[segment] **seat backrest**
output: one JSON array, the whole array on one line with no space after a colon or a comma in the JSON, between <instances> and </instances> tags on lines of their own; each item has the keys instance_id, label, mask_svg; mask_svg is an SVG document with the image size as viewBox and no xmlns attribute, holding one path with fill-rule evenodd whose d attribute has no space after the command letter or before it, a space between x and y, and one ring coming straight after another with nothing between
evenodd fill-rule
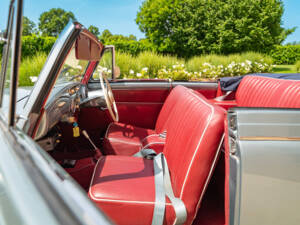
<instances>
[{"instance_id":1,"label":"seat backrest","mask_svg":"<svg viewBox=\"0 0 300 225\"><path fill-rule=\"evenodd\" d=\"M170 93L165 101L161 110L158 116L156 123L155 130L157 133L161 133L165 131L167 122L174 107L178 102L179 97L188 89L183 86L181 86L179 85L172 89Z\"/></svg>"},{"instance_id":2,"label":"seat backrest","mask_svg":"<svg viewBox=\"0 0 300 225\"><path fill-rule=\"evenodd\" d=\"M174 105L168 121L167 125L166 143L163 151L166 157L170 172L172 185L175 195L181 198L185 204L188 213L187 224L190 224L193 220L198 208L213 167L214 162L224 129L224 122L225 110L220 107L210 104L201 94L197 93L190 89L184 88L177 100L179 104Z\"/></svg>"},{"instance_id":3,"label":"seat backrest","mask_svg":"<svg viewBox=\"0 0 300 225\"><path fill-rule=\"evenodd\" d=\"M242 107L264 107L287 108L300 108L300 81L291 80L277 79L267 77L255 76L245 76L240 83L236 93L236 98L237 106Z\"/></svg>"}]
</instances>

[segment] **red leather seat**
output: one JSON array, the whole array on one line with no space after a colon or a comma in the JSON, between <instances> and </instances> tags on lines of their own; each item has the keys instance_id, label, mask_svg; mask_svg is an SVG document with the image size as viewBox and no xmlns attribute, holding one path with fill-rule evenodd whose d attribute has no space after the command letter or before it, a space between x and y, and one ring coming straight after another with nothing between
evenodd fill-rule
<instances>
[{"instance_id":1,"label":"red leather seat","mask_svg":"<svg viewBox=\"0 0 300 225\"><path fill-rule=\"evenodd\" d=\"M175 196L180 198L184 202L187 212L187 219L185 224L190 224L192 223L201 204L201 201L210 177L217 155L217 151L223 132L224 127L223 125L225 110L217 106L210 104L201 94L197 94L192 90L184 88L177 100L181 104L175 104L165 125L168 129L166 137L166 141L163 151L169 166L172 186ZM154 173L152 160L126 156L104 156L97 162L89 191L90 198L117 224L151 224L155 198ZM175 218L173 208L167 198L165 220L165 224L173 224Z\"/></svg>"},{"instance_id":2,"label":"red leather seat","mask_svg":"<svg viewBox=\"0 0 300 225\"><path fill-rule=\"evenodd\" d=\"M150 144L149 139L148 137L147 147L156 150L162 149L163 144L156 144L158 143L162 143L161 138L158 137L160 133L164 132L167 128L165 126L168 120L169 116L179 97L187 88L181 86L177 86L171 91L164 104L161 110L156 123L155 130L147 129L125 124L119 123L111 123L108 128L106 132L103 144L103 151L105 155L132 155L137 152L141 150L144 145L143 144L149 135L152 135L151 142ZM156 133L157 139L156 139L154 134Z\"/></svg>"},{"instance_id":3,"label":"red leather seat","mask_svg":"<svg viewBox=\"0 0 300 225\"><path fill-rule=\"evenodd\" d=\"M257 76L245 76L242 80L238 88L236 95L236 99L238 107L260 107L295 108L300 108L300 81L290 80L277 79L265 77Z\"/></svg>"}]
</instances>

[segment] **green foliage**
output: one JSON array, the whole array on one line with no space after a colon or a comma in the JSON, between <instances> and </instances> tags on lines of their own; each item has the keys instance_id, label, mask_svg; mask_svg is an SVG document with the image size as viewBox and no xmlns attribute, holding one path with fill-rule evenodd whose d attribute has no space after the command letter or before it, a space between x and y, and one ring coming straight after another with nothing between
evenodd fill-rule
<instances>
[{"instance_id":1,"label":"green foliage","mask_svg":"<svg viewBox=\"0 0 300 225\"><path fill-rule=\"evenodd\" d=\"M34 56L39 52L43 52L47 54L51 51L52 47L56 40L56 38L54 37L46 37L34 35L30 35L32 36L22 36L22 47L21 52L22 58L28 57L30 56ZM3 48L3 44L0 44L0 57L1 59Z\"/></svg>"},{"instance_id":2,"label":"green foliage","mask_svg":"<svg viewBox=\"0 0 300 225\"><path fill-rule=\"evenodd\" d=\"M238 63L242 63L247 61L256 62L261 62L265 63L269 65L272 65L272 58L268 56L259 53L251 52L244 52L246 53L238 54L233 54L225 56L226 55L218 55L212 54L201 56L197 56L192 58L187 61L186 66L189 71L199 71L204 63L208 63L215 66L224 65L222 66L227 66L233 62Z\"/></svg>"},{"instance_id":3,"label":"green foliage","mask_svg":"<svg viewBox=\"0 0 300 225\"><path fill-rule=\"evenodd\" d=\"M39 29L44 36L51 36L55 37L58 36L70 20L75 20L75 17L73 13L69 11L68 13L64 10L60 8L53 8L48 11L41 14L39 18L39 26L38 24Z\"/></svg>"},{"instance_id":4,"label":"green foliage","mask_svg":"<svg viewBox=\"0 0 300 225\"><path fill-rule=\"evenodd\" d=\"M274 63L279 65L284 64L293 64L298 60L300 60L300 45L295 45L281 46L277 45L270 53L274 61Z\"/></svg>"},{"instance_id":5,"label":"green foliage","mask_svg":"<svg viewBox=\"0 0 300 225\"><path fill-rule=\"evenodd\" d=\"M31 82L38 76L47 58L47 54L40 52L39 54L38 52L35 56L31 57L26 57L21 63L19 73L19 86L31 86L35 83Z\"/></svg>"},{"instance_id":6,"label":"green foliage","mask_svg":"<svg viewBox=\"0 0 300 225\"><path fill-rule=\"evenodd\" d=\"M153 47L151 43L146 39L137 40L137 38L133 35L126 36L118 34L112 34L109 30L105 29L102 33L100 37L100 41L106 45L114 45L116 48L116 50L124 53L128 53L135 56L144 51L153 51Z\"/></svg>"},{"instance_id":7,"label":"green foliage","mask_svg":"<svg viewBox=\"0 0 300 225\"><path fill-rule=\"evenodd\" d=\"M297 61L295 65L296 69L296 70L299 74L300 70L300 60L298 61Z\"/></svg>"},{"instance_id":8,"label":"green foliage","mask_svg":"<svg viewBox=\"0 0 300 225\"><path fill-rule=\"evenodd\" d=\"M296 65L274 65L273 70L272 68L272 73L297 73Z\"/></svg>"},{"instance_id":9,"label":"green foliage","mask_svg":"<svg viewBox=\"0 0 300 225\"><path fill-rule=\"evenodd\" d=\"M26 36L31 35L35 32L35 26L36 26L34 22L29 19L28 17L24 16L23 15L22 28L23 28L22 35Z\"/></svg>"},{"instance_id":10,"label":"green foliage","mask_svg":"<svg viewBox=\"0 0 300 225\"><path fill-rule=\"evenodd\" d=\"M286 30L281 27L281 19L283 12L283 5L281 0L231 0L229 1L217 0L145 0L142 5L137 15L136 21L140 29L153 44L158 52L165 52L185 57L210 53L225 54L236 53L248 51L268 51L273 45L280 44L288 35L294 31L294 28Z\"/></svg>"},{"instance_id":11,"label":"green foliage","mask_svg":"<svg viewBox=\"0 0 300 225\"><path fill-rule=\"evenodd\" d=\"M88 27L88 30L97 37L99 34L100 36L99 28L95 26L92 25Z\"/></svg>"},{"instance_id":12,"label":"green foliage","mask_svg":"<svg viewBox=\"0 0 300 225\"><path fill-rule=\"evenodd\" d=\"M265 72L271 72L272 70L271 62L270 58L260 54L254 53L236 54L227 56L211 55L196 57L186 61L182 59L173 56L163 55L151 52L144 52L136 56L126 53L116 52L116 64L120 67L121 73L120 78L133 79L153 78L179 80L209 80L216 79L223 76L232 76L243 75L248 73ZM38 76L46 60L47 56L43 51L32 57L27 57L21 60L19 86L28 86L33 85L32 79ZM101 61L100 67L111 68L111 59L110 55L104 55ZM300 73L300 63L299 61L298 70Z\"/></svg>"},{"instance_id":13,"label":"green foliage","mask_svg":"<svg viewBox=\"0 0 300 225\"><path fill-rule=\"evenodd\" d=\"M120 78L132 78L136 79L143 78L168 78L176 80L190 80L213 79L217 79L218 77L244 75L244 74L262 72L271 72L272 68L272 59L269 57L261 54L250 52L242 54L235 54L227 56L213 55L208 55L192 58L186 61L183 59L171 56L158 54L151 52L144 52L136 56L125 53L118 52L116 56L116 64L120 67L121 73ZM108 62L102 66L108 65L109 61L107 57Z\"/></svg>"},{"instance_id":14,"label":"green foliage","mask_svg":"<svg viewBox=\"0 0 300 225\"><path fill-rule=\"evenodd\" d=\"M152 45L146 40L142 40L138 41L134 40L114 39L110 39L107 41L105 41L105 44L108 45L114 45L117 51L118 51L131 54L131 55L135 55L135 56L142 52L147 51L152 51Z\"/></svg>"},{"instance_id":15,"label":"green foliage","mask_svg":"<svg viewBox=\"0 0 300 225\"><path fill-rule=\"evenodd\" d=\"M56 40L56 38L54 37L45 37L33 35L29 36L23 36L22 39L22 58L30 56L34 56L39 52L43 52L47 54L49 53L52 47Z\"/></svg>"}]
</instances>

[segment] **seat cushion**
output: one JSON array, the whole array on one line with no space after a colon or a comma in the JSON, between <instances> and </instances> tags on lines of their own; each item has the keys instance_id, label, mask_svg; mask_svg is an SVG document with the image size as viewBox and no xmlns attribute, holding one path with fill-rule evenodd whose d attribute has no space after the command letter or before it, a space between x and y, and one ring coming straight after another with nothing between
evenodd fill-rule
<instances>
[{"instance_id":1,"label":"seat cushion","mask_svg":"<svg viewBox=\"0 0 300 225\"><path fill-rule=\"evenodd\" d=\"M264 107L287 108L300 108L300 81L290 80L276 79L267 77L255 76L245 76L242 80L238 88L236 95L236 99L238 107Z\"/></svg>"},{"instance_id":2,"label":"seat cushion","mask_svg":"<svg viewBox=\"0 0 300 225\"><path fill-rule=\"evenodd\" d=\"M89 191L89 196L108 216L111 220L117 224L129 224L134 225L147 224L151 224L152 216L154 207L155 193L154 174L153 161L141 158L126 156L108 156L100 158L95 168ZM166 199L166 209L165 224L172 224L175 218L175 214L173 208L168 199Z\"/></svg>"},{"instance_id":3,"label":"seat cushion","mask_svg":"<svg viewBox=\"0 0 300 225\"><path fill-rule=\"evenodd\" d=\"M103 151L105 155L125 155L129 156L134 154L140 150L142 146L142 140L146 138L146 137L150 135L155 134L155 130L141 128L126 124L120 123L111 123L108 128L105 135L103 146Z\"/></svg>"}]
</instances>

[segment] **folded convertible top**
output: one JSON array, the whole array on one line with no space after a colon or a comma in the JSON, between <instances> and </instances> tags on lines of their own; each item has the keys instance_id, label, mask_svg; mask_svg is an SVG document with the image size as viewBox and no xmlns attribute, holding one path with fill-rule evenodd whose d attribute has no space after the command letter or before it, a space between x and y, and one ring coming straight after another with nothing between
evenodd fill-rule
<instances>
[{"instance_id":1,"label":"folded convertible top","mask_svg":"<svg viewBox=\"0 0 300 225\"><path fill-rule=\"evenodd\" d=\"M296 80L300 80L300 73L286 74L275 74L267 73L261 74L263 73L259 73L255 74L249 74L244 76L230 77L224 77L219 79L220 85L222 91L233 91L237 90L237 88L243 77L248 76L259 76L275 78L279 79Z\"/></svg>"}]
</instances>

